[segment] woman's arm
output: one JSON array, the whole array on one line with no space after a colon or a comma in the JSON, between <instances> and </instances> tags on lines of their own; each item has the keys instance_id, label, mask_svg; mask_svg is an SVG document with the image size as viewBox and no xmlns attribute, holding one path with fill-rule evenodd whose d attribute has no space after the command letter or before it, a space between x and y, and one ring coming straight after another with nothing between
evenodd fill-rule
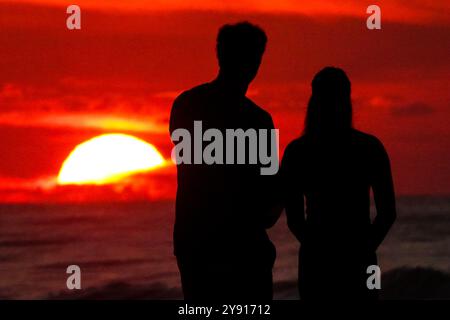
<instances>
[{"instance_id":1,"label":"woman's arm","mask_svg":"<svg viewBox=\"0 0 450 320\"><path fill-rule=\"evenodd\" d=\"M304 239L305 223L304 201L304 197L298 175L294 172L298 172L299 163L295 161L295 157L291 146L288 146L285 151L282 162L280 172L282 188L282 197L286 213L288 226L290 230L298 240L300 243Z\"/></svg>"},{"instance_id":2,"label":"woman's arm","mask_svg":"<svg viewBox=\"0 0 450 320\"><path fill-rule=\"evenodd\" d=\"M396 213L395 196L392 176L389 158L387 153L381 142L378 141L374 158L372 181L372 187L376 209L376 216L372 224L372 245L374 250L376 250L382 242L396 219Z\"/></svg>"}]
</instances>

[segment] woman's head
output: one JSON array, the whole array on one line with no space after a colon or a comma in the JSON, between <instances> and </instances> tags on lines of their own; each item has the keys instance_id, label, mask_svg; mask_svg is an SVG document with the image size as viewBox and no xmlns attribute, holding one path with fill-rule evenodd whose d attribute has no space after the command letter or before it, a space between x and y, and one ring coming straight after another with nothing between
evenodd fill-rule
<instances>
[{"instance_id":1,"label":"woman's head","mask_svg":"<svg viewBox=\"0 0 450 320\"><path fill-rule=\"evenodd\" d=\"M349 131L352 127L351 83L346 74L343 70L335 67L326 67L316 74L312 82L312 94L308 104L305 122L305 135L334 135Z\"/></svg>"}]
</instances>

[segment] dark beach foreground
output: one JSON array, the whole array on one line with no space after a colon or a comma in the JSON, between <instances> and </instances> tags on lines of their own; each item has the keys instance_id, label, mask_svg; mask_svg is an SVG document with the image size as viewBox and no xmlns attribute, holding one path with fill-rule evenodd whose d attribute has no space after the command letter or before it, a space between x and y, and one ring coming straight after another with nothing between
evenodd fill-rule
<instances>
[{"instance_id":1,"label":"dark beach foreground","mask_svg":"<svg viewBox=\"0 0 450 320\"><path fill-rule=\"evenodd\" d=\"M405 267L395 269L387 272L383 277L383 289L382 287L380 298L384 300L446 300L450 299L450 274L439 271L429 268L411 268ZM48 296L49 299L72 299L95 300L104 299L108 300L121 299L182 299L180 288L169 288L162 283L157 282L151 285L139 285L133 286L123 282L112 282L102 287L92 287L75 293L75 294L64 291ZM289 282L285 281L275 283L275 289L279 299L298 299L297 290L295 281Z\"/></svg>"},{"instance_id":2,"label":"dark beach foreground","mask_svg":"<svg viewBox=\"0 0 450 320\"><path fill-rule=\"evenodd\" d=\"M181 299L180 284L171 242L174 213L174 202L156 202L152 203L123 203L72 205L0 205L0 299ZM385 299L450 299L450 198L407 197L398 199L399 216L396 224L378 253L382 273L380 298ZM277 248L277 259L274 269L275 299L298 299L296 284L298 244L289 233L283 216L274 228L269 233ZM80 266L82 275L82 289L70 291L66 288L67 267L73 264Z\"/></svg>"}]
</instances>

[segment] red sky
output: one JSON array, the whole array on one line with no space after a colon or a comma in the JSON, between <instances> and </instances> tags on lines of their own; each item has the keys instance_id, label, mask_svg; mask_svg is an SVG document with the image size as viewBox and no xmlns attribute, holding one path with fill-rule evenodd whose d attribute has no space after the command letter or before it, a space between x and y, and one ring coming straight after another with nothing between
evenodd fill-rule
<instances>
[{"instance_id":1,"label":"red sky","mask_svg":"<svg viewBox=\"0 0 450 320\"><path fill-rule=\"evenodd\" d=\"M224 23L246 20L257 23L265 29L270 39L260 72L249 93L253 100L272 114L276 125L280 129L281 153L287 143L301 132L306 104L310 91L309 84L316 71L327 65L337 65L347 71L352 83L356 127L378 136L384 143L391 157L398 194L450 194L450 142L449 109L450 95L448 86L450 41L449 6L446 1L383 1L377 3L382 9L382 30L369 31L366 27L366 6L359 1L345 1L339 7L334 2L316 1L312 4L301 4L297 1L132 1L77 1L82 10L82 31L68 31L65 25L65 0L0 2L0 135L0 202L23 201L64 201L94 193L98 199L119 198L174 197L174 169L153 173L150 177L135 179L132 185L104 187L100 191L92 187L74 192L72 187L53 187L51 181L56 176L63 161L76 145L96 135L107 132L130 133L155 145L168 158L171 146L167 129L167 123L172 99L183 90L213 79L217 71L214 49L216 31Z\"/></svg>"}]
</instances>

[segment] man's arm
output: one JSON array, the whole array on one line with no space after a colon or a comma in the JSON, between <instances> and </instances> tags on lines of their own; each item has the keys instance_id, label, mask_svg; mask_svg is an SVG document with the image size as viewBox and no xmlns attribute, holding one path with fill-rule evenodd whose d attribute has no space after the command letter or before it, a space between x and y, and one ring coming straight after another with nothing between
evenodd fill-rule
<instances>
[{"instance_id":1,"label":"man's arm","mask_svg":"<svg viewBox=\"0 0 450 320\"><path fill-rule=\"evenodd\" d=\"M263 210L267 213L264 224L266 228L271 228L278 220L281 214L283 209L282 200L280 196L280 189L281 185L279 169L276 174L272 175L268 175L261 177L264 179L266 192L265 198L267 207L268 210ZM277 139L274 141L272 141L271 136L274 132L275 127L272 118L268 116L265 127L268 131L268 150L275 150L276 155L272 159L276 162L277 168L279 167L278 146ZM271 148L273 143L275 143L275 147Z\"/></svg>"}]
</instances>

